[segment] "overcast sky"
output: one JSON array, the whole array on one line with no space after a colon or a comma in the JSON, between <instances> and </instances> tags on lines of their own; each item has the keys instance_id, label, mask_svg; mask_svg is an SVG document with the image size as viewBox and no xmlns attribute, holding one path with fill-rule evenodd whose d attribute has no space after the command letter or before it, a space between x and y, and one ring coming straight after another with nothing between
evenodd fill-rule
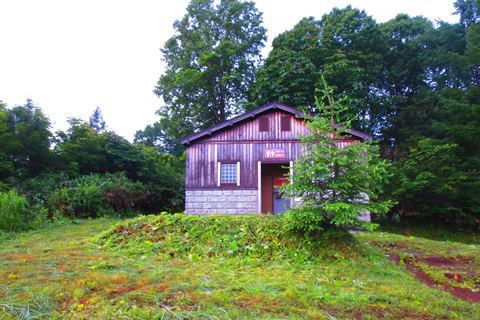
<instances>
[{"instance_id":1,"label":"overcast sky","mask_svg":"<svg viewBox=\"0 0 480 320\"><path fill-rule=\"evenodd\" d=\"M22 103L28 98L33 99L52 120L54 129L65 129L67 117L88 118L96 106L100 106L108 127L131 140L135 131L156 120L155 110L159 107L160 101L152 92L156 83L163 70L159 48L173 33L172 23L184 15L188 0L165 1L153 0L0 0L0 100L11 106ZM458 18L452 15L454 0L293 0L256 0L257 7L264 15L264 24L268 31L268 40L264 55L268 53L272 39L280 33L293 27L302 17L311 16L319 18L334 7L343 7L349 4L360 9L364 9L379 22L389 20L399 13L407 13L411 15L422 15L431 19L457 22Z\"/></svg>"}]
</instances>

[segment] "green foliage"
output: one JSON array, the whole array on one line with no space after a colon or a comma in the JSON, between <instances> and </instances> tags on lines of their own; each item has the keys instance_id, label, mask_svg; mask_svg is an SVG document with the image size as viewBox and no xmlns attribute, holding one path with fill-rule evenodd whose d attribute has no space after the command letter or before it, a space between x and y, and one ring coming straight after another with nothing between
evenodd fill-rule
<instances>
[{"instance_id":1,"label":"green foliage","mask_svg":"<svg viewBox=\"0 0 480 320\"><path fill-rule=\"evenodd\" d=\"M395 172L395 179L392 179L392 193L399 203L396 209L397 212L407 217L428 218L451 223L467 224L473 227L478 226L477 220L480 216L480 203L476 195L480 183L476 174L462 170L463 163L459 155L459 145L439 142L428 139L418 140L417 146L411 148L407 157L398 163Z\"/></svg>"},{"instance_id":2,"label":"green foliage","mask_svg":"<svg viewBox=\"0 0 480 320\"><path fill-rule=\"evenodd\" d=\"M79 119L72 118L68 120L70 126L66 132L58 132L55 147L56 152L59 156L61 164L61 169L71 175L78 175L94 173L105 173L107 169L106 146L109 139L109 135L105 133L101 134L97 133L94 128L91 127L89 123Z\"/></svg>"},{"instance_id":3,"label":"green foliage","mask_svg":"<svg viewBox=\"0 0 480 320\"><path fill-rule=\"evenodd\" d=\"M58 173L44 173L33 178L23 181L15 186L19 193L26 197L32 205L43 207L48 207L50 199L53 193L59 189L66 181L70 180L70 177L63 172Z\"/></svg>"},{"instance_id":4,"label":"green foliage","mask_svg":"<svg viewBox=\"0 0 480 320\"><path fill-rule=\"evenodd\" d=\"M48 200L51 210L59 210L64 214L68 216L77 218L96 217L103 214L108 214L111 210L114 213L125 213L130 210L140 207L141 203L148 197L148 193L144 186L140 183L131 181L122 174L108 174L103 176L97 175L86 175L70 180L64 181L61 186L51 194Z\"/></svg>"},{"instance_id":5,"label":"green foliage","mask_svg":"<svg viewBox=\"0 0 480 320\"><path fill-rule=\"evenodd\" d=\"M61 188L53 193L50 200L52 208L58 208L64 214L71 217L96 217L104 208L102 199L104 195L101 189L101 181L95 181L96 176L81 176L83 177L70 181L69 182L70 186Z\"/></svg>"},{"instance_id":6,"label":"green foliage","mask_svg":"<svg viewBox=\"0 0 480 320\"><path fill-rule=\"evenodd\" d=\"M172 138L165 134L161 127L160 122L156 122L151 125L147 125L143 130L138 130L135 134L134 139L134 143L143 145L149 147L155 147L161 152L163 152L177 155L178 157L183 151L183 146L175 146L175 141L172 140Z\"/></svg>"},{"instance_id":7,"label":"green foliage","mask_svg":"<svg viewBox=\"0 0 480 320\"><path fill-rule=\"evenodd\" d=\"M36 175L52 165L52 155L50 148L51 131L49 131L50 125L50 121L43 113L30 99L25 104L9 108L0 102L0 139L1 143L0 152L0 181L11 184L15 179L23 180Z\"/></svg>"},{"instance_id":8,"label":"green foliage","mask_svg":"<svg viewBox=\"0 0 480 320\"><path fill-rule=\"evenodd\" d=\"M77 119L71 119L71 125L67 132L58 133L59 139L55 148L58 154L62 164L61 168L72 177L81 177L81 175L115 173L122 172L131 180L140 182L143 186L139 190L145 191L145 200L139 208L150 212L168 210L173 212L181 210L184 198L183 189L184 158L166 154L158 153L158 148L145 146L144 144L133 144L112 132L95 130L90 124Z\"/></svg>"},{"instance_id":9,"label":"green foliage","mask_svg":"<svg viewBox=\"0 0 480 320\"><path fill-rule=\"evenodd\" d=\"M13 191L11 191L4 193L0 193L0 231L4 231L7 232L23 230L30 228L33 224L35 217L36 219L34 209L30 205L26 198Z\"/></svg>"},{"instance_id":10,"label":"green foliage","mask_svg":"<svg viewBox=\"0 0 480 320\"><path fill-rule=\"evenodd\" d=\"M381 84L381 80L384 76L384 64L382 58L386 53L386 42L379 27L374 20L363 11L349 7L342 9L336 8L317 21L313 18L303 18L292 30L282 33L273 40L273 48L264 64L257 72L257 80L251 90L251 106L257 106L263 103L276 100L299 107L304 107L315 113L315 88L320 84L320 74L333 86L338 93L348 94L352 99L350 107L345 114L358 116L352 124L358 129L371 132L382 124L383 111L379 109L382 105L384 99L379 99L373 94Z\"/></svg>"},{"instance_id":11,"label":"green foliage","mask_svg":"<svg viewBox=\"0 0 480 320\"><path fill-rule=\"evenodd\" d=\"M248 259L257 258L267 260L289 259L293 262L301 263L312 260L334 258L328 251L328 247L335 252L335 245L331 240L335 238L345 250L353 250L356 245L347 233L342 232L311 235L299 235L289 232L284 227L283 217L276 217L259 215L243 216L224 216L220 215L202 216L188 216L181 214L149 216L137 218L121 224L99 236L96 242L104 247L116 249L134 255L153 254L164 259L177 258L184 258L189 260L238 256Z\"/></svg>"},{"instance_id":12,"label":"green foliage","mask_svg":"<svg viewBox=\"0 0 480 320\"><path fill-rule=\"evenodd\" d=\"M460 15L460 23L467 27L473 24L480 22L480 0L457 0L454 4L456 11L456 13Z\"/></svg>"},{"instance_id":13,"label":"green foliage","mask_svg":"<svg viewBox=\"0 0 480 320\"><path fill-rule=\"evenodd\" d=\"M221 122L242 110L242 105L246 100L248 87L254 80L254 68L260 61L261 55L260 51L264 44L266 31L262 26L262 16L255 7L254 3L249 1L223 0L217 3L212 0L190 1L185 16L174 23L175 34L167 41L162 49L163 59L166 64L166 71L160 78L154 92L163 99L164 104L158 112L160 116L159 126L164 133L169 139L161 142L167 150L179 150L179 139L198 130Z\"/></svg>"},{"instance_id":14,"label":"green foliage","mask_svg":"<svg viewBox=\"0 0 480 320\"><path fill-rule=\"evenodd\" d=\"M266 103L274 101L278 101L293 106L310 106L314 104L314 93L319 77L320 49L319 51L320 31L319 24L312 18L304 18L291 30L278 35L273 41L272 46L273 48L265 62L256 72L256 81L252 84L251 93L251 101L250 106L254 108Z\"/></svg>"},{"instance_id":15,"label":"green foliage","mask_svg":"<svg viewBox=\"0 0 480 320\"><path fill-rule=\"evenodd\" d=\"M290 219L293 223L290 228L301 227L299 231L304 230L321 228L320 224L345 228L359 226L360 222L359 217L366 212L381 214L386 213L391 205L389 201L378 201L378 197L382 190L387 171L386 161L380 160L377 146L368 141L362 143L356 142L350 143L347 131L350 125L350 121L335 123L336 119L340 118L339 114L347 108L345 98L336 101L333 96L333 89L323 81L323 96L316 101L317 112L305 122L311 133L302 139L305 155L295 161L293 170L294 174L293 182L283 188L289 198L301 198L304 205L317 207L316 211L310 207L299 211L300 215L297 219L305 218L303 223ZM348 142L343 146L338 146L343 142ZM313 226L307 227L310 222Z\"/></svg>"},{"instance_id":16,"label":"green foliage","mask_svg":"<svg viewBox=\"0 0 480 320\"><path fill-rule=\"evenodd\" d=\"M480 106L478 102L480 96L476 90L466 92L456 89L447 89L434 94L426 93L414 100L401 122L409 124L397 132L404 142L400 146L402 150L406 149L395 166L394 174L388 190L399 203L395 208L394 212L409 217L440 220L444 222L453 223L478 227L478 222L480 203L477 195L480 184L480 178L478 174L480 159L480 143L476 137L480 134ZM424 110L418 113L420 107Z\"/></svg>"},{"instance_id":17,"label":"green foliage","mask_svg":"<svg viewBox=\"0 0 480 320\"><path fill-rule=\"evenodd\" d=\"M382 122L380 107L382 107L383 101L373 94L382 84L382 79L385 75L383 58L387 50L386 42L379 26L374 19L364 11L348 6L342 9L334 8L330 13L323 16L320 22L322 29L321 33L322 37L320 42L323 59L322 73L328 83L334 88L337 93L347 95L352 99L348 109L344 112L346 116L350 117L355 128L369 132L373 132Z\"/></svg>"},{"instance_id":18,"label":"green foliage","mask_svg":"<svg viewBox=\"0 0 480 320\"><path fill-rule=\"evenodd\" d=\"M478 186L478 167L480 146L478 142L478 116L480 73L478 60L479 0L460 0L454 3L461 23L451 24L444 22L433 23L424 17L401 14L386 22L378 23L365 12L349 7L341 9L336 8L317 21L313 18L303 19L292 29L281 34L274 39L272 49L264 64L257 72L257 83L251 87L251 106L273 100L303 106L314 115L320 114L314 104L315 90L321 74L336 91L348 95L351 99L340 120L349 120L352 127L373 134L379 141L382 156L394 162L395 176L384 197L400 202L393 210L392 216L414 216L477 225L478 197L474 191ZM430 139L433 145L456 146L455 150L449 149L450 160L443 158L418 158L418 140ZM441 184L429 185L428 192L420 191L418 181ZM447 181L459 181L457 177L467 177L460 183L452 184ZM323 172L329 172L330 168L324 168ZM435 177L427 177L430 171ZM416 165L411 164L414 158Z\"/></svg>"},{"instance_id":19,"label":"green foliage","mask_svg":"<svg viewBox=\"0 0 480 320\"><path fill-rule=\"evenodd\" d=\"M140 150L144 160L144 164L138 174L139 178L150 190L147 205L142 209L151 212L157 212L162 211L177 212L183 210L184 206L184 198L185 194L184 189L185 153L179 157L170 154L158 153L156 148L150 147L142 147Z\"/></svg>"},{"instance_id":20,"label":"green foliage","mask_svg":"<svg viewBox=\"0 0 480 320\"><path fill-rule=\"evenodd\" d=\"M291 209L286 212L284 216L285 228L290 231L295 232L299 232L307 234L318 232L323 230L322 224L323 226L326 220L324 215L321 209L317 206L306 206L306 205L296 209Z\"/></svg>"},{"instance_id":21,"label":"green foliage","mask_svg":"<svg viewBox=\"0 0 480 320\"><path fill-rule=\"evenodd\" d=\"M388 107L389 111L394 111L398 104L406 98L417 92L420 88L424 87L424 77L427 55L433 54L424 50L429 45L428 35L433 34L433 24L427 19L423 17L411 17L405 14L399 14L394 18L380 25L381 30L386 40L388 50L385 55L385 68L387 68L385 89L389 92L389 103Z\"/></svg>"},{"instance_id":22,"label":"green foliage","mask_svg":"<svg viewBox=\"0 0 480 320\"><path fill-rule=\"evenodd\" d=\"M477 70L480 66L480 23L479 23L469 27L467 34L467 46L466 50L470 63L476 66Z\"/></svg>"}]
</instances>

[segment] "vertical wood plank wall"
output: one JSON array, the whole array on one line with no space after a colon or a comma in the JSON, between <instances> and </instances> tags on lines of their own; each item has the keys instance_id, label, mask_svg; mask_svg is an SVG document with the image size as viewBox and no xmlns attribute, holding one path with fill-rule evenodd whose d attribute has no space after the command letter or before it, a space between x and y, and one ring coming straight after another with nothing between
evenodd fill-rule
<instances>
[{"instance_id":1,"label":"vertical wood plank wall","mask_svg":"<svg viewBox=\"0 0 480 320\"><path fill-rule=\"evenodd\" d=\"M301 156L300 137L308 135L309 131L304 122L293 115L282 111L271 111L264 114L238 124L193 143L186 148L186 170L185 183L186 189L208 189L219 188L218 183L219 163L235 163L240 162L240 186L234 188L247 189L258 189L258 161L283 163L287 164ZM285 158L280 160L269 160L263 158L265 149L285 149ZM267 117L269 122L269 132L262 132L258 131L259 119L263 116ZM285 116L291 117L291 131L281 131L281 119Z\"/></svg>"}]
</instances>

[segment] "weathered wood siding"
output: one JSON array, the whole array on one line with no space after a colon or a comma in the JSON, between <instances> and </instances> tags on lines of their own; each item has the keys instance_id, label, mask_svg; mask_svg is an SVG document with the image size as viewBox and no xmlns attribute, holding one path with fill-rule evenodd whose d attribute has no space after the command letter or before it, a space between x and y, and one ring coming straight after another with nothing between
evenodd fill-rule
<instances>
[{"instance_id":1,"label":"weathered wood siding","mask_svg":"<svg viewBox=\"0 0 480 320\"><path fill-rule=\"evenodd\" d=\"M288 113L280 111L271 111L262 116L256 117L200 140L186 147L186 189L204 189L217 188L218 162L227 163L240 162L240 186L234 186L231 188L257 188L257 161L286 163L300 157L300 137L308 134L308 130L304 125L303 121ZM264 149L285 149L285 158L280 160L269 160L263 159ZM259 117L267 116L269 123L269 132L259 132ZM291 131L281 131L281 116L288 116L291 120Z\"/></svg>"},{"instance_id":2,"label":"weathered wood siding","mask_svg":"<svg viewBox=\"0 0 480 320\"><path fill-rule=\"evenodd\" d=\"M245 142L254 140L299 140L300 137L308 134L308 130L303 121L288 113L280 111L272 111L263 115L233 126L229 129L215 134L208 138L203 140L203 142L224 141L224 142L237 141L245 141ZM281 131L281 120L282 116L288 116L291 120L291 131ZM259 122L261 117L266 116L269 122L269 132L259 132Z\"/></svg>"},{"instance_id":3,"label":"weathered wood siding","mask_svg":"<svg viewBox=\"0 0 480 320\"><path fill-rule=\"evenodd\" d=\"M263 143L255 142L253 143L241 143L219 144L210 143L206 144L193 144L187 147L186 170L186 189L213 188L217 187L218 162L227 163L233 163L240 162L240 188L257 188L257 161L266 162L286 163L299 157L300 153L300 143L296 142L279 143ZM285 149L286 153L285 158L280 160L269 160L263 159L264 149Z\"/></svg>"},{"instance_id":4,"label":"weathered wood siding","mask_svg":"<svg viewBox=\"0 0 480 320\"><path fill-rule=\"evenodd\" d=\"M264 114L238 124L194 142L186 147L186 172L185 183L186 189L217 189L218 169L218 162L227 163L233 163L240 162L240 186L222 186L221 188L258 189L257 162L268 163L283 163L287 164L301 156L301 149L300 138L310 133L304 122L289 113L281 111L271 111ZM264 149L285 149L285 158L276 160L264 159ZM269 124L269 132L259 132L259 119L264 116L268 118ZM290 131L281 131L281 119L284 115L290 117L291 121ZM349 141L345 141L340 143L348 145Z\"/></svg>"}]
</instances>

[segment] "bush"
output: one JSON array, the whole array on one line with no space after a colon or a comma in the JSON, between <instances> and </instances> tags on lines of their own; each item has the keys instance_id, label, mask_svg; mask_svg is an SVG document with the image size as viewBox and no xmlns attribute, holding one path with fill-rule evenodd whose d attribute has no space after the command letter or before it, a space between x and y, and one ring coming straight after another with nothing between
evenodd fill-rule
<instances>
[{"instance_id":1,"label":"bush","mask_svg":"<svg viewBox=\"0 0 480 320\"><path fill-rule=\"evenodd\" d=\"M15 186L19 193L25 196L29 201L32 205L38 206L47 207L51 198L52 194L58 190L64 185L66 181L70 180L69 176L63 172L58 173L44 173L34 178L19 182Z\"/></svg>"},{"instance_id":2,"label":"bush","mask_svg":"<svg viewBox=\"0 0 480 320\"><path fill-rule=\"evenodd\" d=\"M104 198L107 206L117 212L125 212L129 210L137 209L141 206L143 206L146 200L150 195L151 193L146 186L139 182L135 182L120 174L110 176L103 186Z\"/></svg>"},{"instance_id":3,"label":"bush","mask_svg":"<svg viewBox=\"0 0 480 320\"><path fill-rule=\"evenodd\" d=\"M70 182L70 186L64 187L53 193L50 202L54 206L52 207L58 209L67 216L80 218L87 217L95 217L103 208L103 195L98 181L95 181L96 176L86 176Z\"/></svg>"},{"instance_id":4,"label":"bush","mask_svg":"<svg viewBox=\"0 0 480 320\"><path fill-rule=\"evenodd\" d=\"M0 230L8 232L12 231L16 231L23 230L30 228L35 219L35 215L34 211L29 204L28 200L24 197L18 194L14 191L10 191L5 193L0 193Z\"/></svg>"},{"instance_id":5,"label":"bush","mask_svg":"<svg viewBox=\"0 0 480 320\"><path fill-rule=\"evenodd\" d=\"M142 206L149 193L142 183L129 180L124 174L119 174L95 175L89 175L70 180L64 182L62 187L52 193L49 199L49 206L51 210L59 210L64 214L70 217L80 218L93 217L106 214L123 214L130 210L134 210Z\"/></svg>"},{"instance_id":6,"label":"bush","mask_svg":"<svg viewBox=\"0 0 480 320\"><path fill-rule=\"evenodd\" d=\"M142 172L142 180L134 181L123 173L108 174L94 174L75 177L70 177L65 172L55 173L46 173L31 179L17 182L15 186L19 193L25 196L32 205L47 208L49 212L49 218L54 219L57 213L71 217L79 218L94 217L107 214L136 215L139 211L152 213L164 211L175 212L182 210L184 201L183 176L182 172L177 172L167 164L162 168L152 168L148 177L148 171ZM167 160L157 156L152 163L165 163ZM160 170L163 178L158 179Z\"/></svg>"}]
</instances>

